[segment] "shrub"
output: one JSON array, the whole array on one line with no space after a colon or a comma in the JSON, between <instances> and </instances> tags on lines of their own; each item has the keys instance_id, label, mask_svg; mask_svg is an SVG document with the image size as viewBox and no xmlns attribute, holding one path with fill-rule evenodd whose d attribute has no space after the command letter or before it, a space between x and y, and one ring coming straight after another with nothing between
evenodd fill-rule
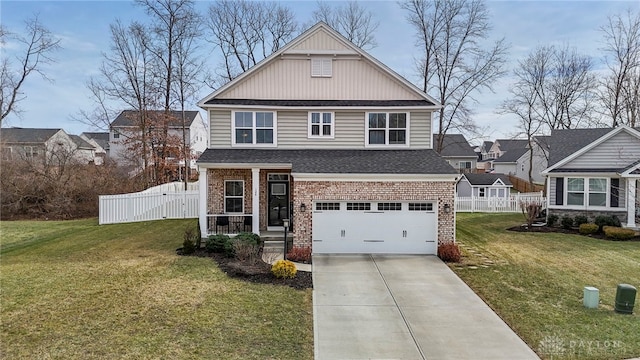
<instances>
[{"instance_id":1,"label":"shrub","mask_svg":"<svg viewBox=\"0 0 640 360\"><path fill-rule=\"evenodd\" d=\"M584 235L593 234L597 232L598 231L598 227L599 226L594 223L584 223L579 226L579 232Z\"/></svg>"},{"instance_id":2,"label":"shrub","mask_svg":"<svg viewBox=\"0 0 640 360\"><path fill-rule=\"evenodd\" d=\"M311 259L311 248L309 247L293 247L287 254L287 259L295 262L310 263Z\"/></svg>"},{"instance_id":3,"label":"shrub","mask_svg":"<svg viewBox=\"0 0 640 360\"><path fill-rule=\"evenodd\" d=\"M233 247L233 254L237 260L245 262L249 262L253 264L257 263L260 258L259 251L259 246L245 241L233 239L232 241Z\"/></svg>"},{"instance_id":4,"label":"shrub","mask_svg":"<svg viewBox=\"0 0 640 360\"><path fill-rule=\"evenodd\" d=\"M526 202L522 200L519 205L522 213L527 223L528 227L531 227L536 218L538 218L543 206L541 202L537 201L530 201Z\"/></svg>"},{"instance_id":5,"label":"shrub","mask_svg":"<svg viewBox=\"0 0 640 360\"><path fill-rule=\"evenodd\" d=\"M183 237L183 246L182 248L183 254L191 254L195 252L196 248L196 237L199 239L200 235L196 233L195 229L192 227L187 227L185 230Z\"/></svg>"},{"instance_id":6,"label":"shrub","mask_svg":"<svg viewBox=\"0 0 640 360\"><path fill-rule=\"evenodd\" d=\"M577 215L579 216L575 216L574 221L574 225L575 227L579 227L583 224L585 224L589 222L587 217L582 215Z\"/></svg>"},{"instance_id":7,"label":"shrub","mask_svg":"<svg viewBox=\"0 0 640 360\"><path fill-rule=\"evenodd\" d=\"M248 232L242 232L238 234L237 234L234 239L249 243L250 244L256 245L260 245L261 244L261 240L260 236L254 233Z\"/></svg>"},{"instance_id":8,"label":"shrub","mask_svg":"<svg viewBox=\"0 0 640 360\"><path fill-rule=\"evenodd\" d=\"M460 250L457 244L453 242L447 242L449 243L440 244L438 247L438 257L442 260L446 262L460 262L461 256Z\"/></svg>"},{"instance_id":9,"label":"shrub","mask_svg":"<svg viewBox=\"0 0 640 360\"><path fill-rule=\"evenodd\" d=\"M565 216L564 215L561 219L561 224L564 229L571 229L573 226L574 221L571 217Z\"/></svg>"},{"instance_id":10,"label":"shrub","mask_svg":"<svg viewBox=\"0 0 640 360\"><path fill-rule=\"evenodd\" d=\"M554 226L557 222L559 217L558 216L554 214L549 214L547 218L547 225L550 226Z\"/></svg>"},{"instance_id":11,"label":"shrub","mask_svg":"<svg viewBox=\"0 0 640 360\"><path fill-rule=\"evenodd\" d=\"M609 226L603 226L603 230L605 234L605 237L614 240L629 240L635 236L634 230L619 227Z\"/></svg>"},{"instance_id":12,"label":"shrub","mask_svg":"<svg viewBox=\"0 0 640 360\"><path fill-rule=\"evenodd\" d=\"M605 226L620 227L621 225L619 219L615 216L610 216L600 215L595 218L594 223L598 225L599 227L599 231L603 231L603 227Z\"/></svg>"},{"instance_id":13,"label":"shrub","mask_svg":"<svg viewBox=\"0 0 640 360\"><path fill-rule=\"evenodd\" d=\"M293 262L286 260L277 260L273 265L271 269L272 274L277 278L295 278L297 271L295 264Z\"/></svg>"},{"instance_id":14,"label":"shrub","mask_svg":"<svg viewBox=\"0 0 640 360\"><path fill-rule=\"evenodd\" d=\"M233 243L228 235L220 234L212 235L207 239L205 246L208 252L222 253L229 257L233 257L234 253Z\"/></svg>"}]
</instances>

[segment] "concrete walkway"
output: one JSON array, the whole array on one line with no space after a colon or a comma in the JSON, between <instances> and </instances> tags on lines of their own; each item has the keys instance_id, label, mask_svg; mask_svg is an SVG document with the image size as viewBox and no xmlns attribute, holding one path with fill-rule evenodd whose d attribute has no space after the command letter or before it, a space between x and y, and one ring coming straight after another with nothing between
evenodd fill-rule
<instances>
[{"instance_id":1,"label":"concrete walkway","mask_svg":"<svg viewBox=\"0 0 640 360\"><path fill-rule=\"evenodd\" d=\"M315 359L506 359L515 360L538 359L536 354L463 282L441 261L435 256L356 255L315 255L313 259L313 292Z\"/></svg>"}]
</instances>

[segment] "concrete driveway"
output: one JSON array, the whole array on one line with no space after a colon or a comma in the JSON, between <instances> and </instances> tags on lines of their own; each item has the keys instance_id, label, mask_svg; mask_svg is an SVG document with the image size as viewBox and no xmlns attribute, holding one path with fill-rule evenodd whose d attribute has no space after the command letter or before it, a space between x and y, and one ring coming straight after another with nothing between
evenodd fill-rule
<instances>
[{"instance_id":1,"label":"concrete driveway","mask_svg":"<svg viewBox=\"0 0 640 360\"><path fill-rule=\"evenodd\" d=\"M538 359L536 354L463 282L441 261L434 256L368 255L313 255L313 292L315 359L508 359L512 360Z\"/></svg>"}]
</instances>

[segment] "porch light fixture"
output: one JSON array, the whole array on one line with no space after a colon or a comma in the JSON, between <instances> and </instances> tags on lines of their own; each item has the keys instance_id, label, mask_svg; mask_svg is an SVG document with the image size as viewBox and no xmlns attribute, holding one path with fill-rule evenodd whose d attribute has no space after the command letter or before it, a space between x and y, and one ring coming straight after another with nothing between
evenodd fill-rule
<instances>
[{"instance_id":1,"label":"porch light fixture","mask_svg":"<svg viewBox=\"0 0 640 360\"><path fill-rule=\"evenodd\" d=\"M446 203L448 204L444 204L444 211L445 213L449 213L451 212L451 208L450 204Z\"/></svg>"},{"instance_id":2,"label":"porch light fixture","mask_svg":"<svg viewBox=\"0 0 640 360\"><path fill-rule=\"evenodd\" d=\"M307 211L306 210L306 206L305 203L301 203L300 207L300 211L303 212Z\"/></svg>"}]
</instances>

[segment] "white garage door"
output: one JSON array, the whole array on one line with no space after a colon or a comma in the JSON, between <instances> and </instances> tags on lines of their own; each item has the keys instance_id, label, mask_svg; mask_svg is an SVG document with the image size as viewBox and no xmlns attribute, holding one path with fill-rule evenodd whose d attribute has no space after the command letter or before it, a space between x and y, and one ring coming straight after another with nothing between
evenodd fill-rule
<instances>
[{"instance_id":1,"label":"white garage door","mask_svg":"<svg viewBox=\"0 0 640 360\"><path fill-rule=\"evenodd\" d=\"M407 202L330 201L318 201L314 203L312 228L313 252L317 254L322 253L362 253L407 254L437 254L437 218L435 201Z\"/></svg>"}]
</instances>

